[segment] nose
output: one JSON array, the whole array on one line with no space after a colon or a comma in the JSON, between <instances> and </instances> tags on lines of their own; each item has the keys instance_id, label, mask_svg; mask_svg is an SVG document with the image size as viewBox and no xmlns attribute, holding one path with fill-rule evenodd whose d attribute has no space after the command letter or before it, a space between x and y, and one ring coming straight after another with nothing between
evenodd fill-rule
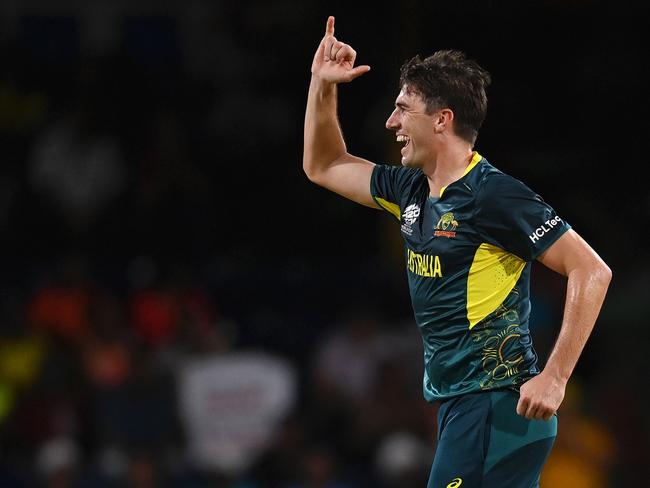
<instances>
[{"instance_id":1,"label":"nose","mask_svg":"<svg viewBox=\"0 0 650 488\"><path fill-rule=\"evenodd\" d=\"M396 108L391 114L387 120L385 124L386 128L389 130L395 130L399 128L399 125L397 121L396 114Z\"/></svg>"}]
</instances>

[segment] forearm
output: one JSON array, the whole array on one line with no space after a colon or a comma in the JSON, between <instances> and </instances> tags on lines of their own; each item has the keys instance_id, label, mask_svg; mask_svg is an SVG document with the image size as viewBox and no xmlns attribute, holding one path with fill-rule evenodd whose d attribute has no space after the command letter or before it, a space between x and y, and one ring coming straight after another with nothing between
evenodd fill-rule
<instances>
[{"instance_id":1,"label":"forearm","mask_svg":"<svg viewBox=\"0 0 650 488\"><path fill-rule=\"evenodd\" d=\"M567 382L592 331L606 294L611 278L611 270L601 261L589 266L585 266L574 269L568 275L567 289L564 312L561 329L554 347L549 357L544 371L563 383Z\"/></svg>"},{"instance_id":2,"label":"forearm","mask_svg":"<svg viewBox=\"0 0 650 488\"><path fill-rule=\"evenodd\" d=\"M303 168L308 177L312 179L325 169L340 156L346 153L346 147L337 117L337 84L325 82L316 77L312 76L309 89L305 118L304 137Z\"/></svg>"}]
</instances>

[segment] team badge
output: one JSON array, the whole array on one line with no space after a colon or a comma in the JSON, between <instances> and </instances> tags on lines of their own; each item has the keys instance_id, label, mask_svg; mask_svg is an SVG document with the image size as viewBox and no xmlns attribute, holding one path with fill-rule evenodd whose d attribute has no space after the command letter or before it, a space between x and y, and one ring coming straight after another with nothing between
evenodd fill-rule
<instances>
[{"instance_id":1,"label":"team badge","mask_svg":"<svg viewBox=\"0 0 650 488\"><path fill-rule=\"evenodd\" d=\"M454 238L456 235L455 229L460 225L455 219L453 213L449 212L442 215L434 228L434 236L441 236L450 238Z\"/></svg>"}]
</instances>

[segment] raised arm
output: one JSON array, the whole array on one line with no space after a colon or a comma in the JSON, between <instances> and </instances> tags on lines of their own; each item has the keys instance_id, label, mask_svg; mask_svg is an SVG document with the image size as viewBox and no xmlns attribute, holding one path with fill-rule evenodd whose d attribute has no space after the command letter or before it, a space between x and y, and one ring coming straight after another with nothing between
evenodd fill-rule
<instances>
[{"instance_id":1,"label":"raised arm","mask_svg":"<svg viewBox=\"0 0 650 488\"><path fill-rule=\"evenodd\" d=\"M611 279L611 270L591 247L574 230L569 230L537 259L544 265L568 278L564 313L560 332L555 345L542 372L521 386L517 412L527 418L548 419L559 407L564 397L565 387L592 330L601 308Z\"/></svg>"},{"instance_id":2,"label":"raised arm","mask_svg":"<svg viewBox=\"0 0 650 488\"><path fill-rule=\"evenodd\" d=\"M348 153L337 118L337 84L351 81L371 69L366 65L354 67L356 53L352 47L337 40L334 36L334 16L327 19L326 32L316 51L311 68L312 75L309 90L305 117L304 138L303 168L308 178L315 183L354 201L375 208L379 208L370 195L370 181L374 164L364 159L352 155Z\"/></svg>"}]
</instances>

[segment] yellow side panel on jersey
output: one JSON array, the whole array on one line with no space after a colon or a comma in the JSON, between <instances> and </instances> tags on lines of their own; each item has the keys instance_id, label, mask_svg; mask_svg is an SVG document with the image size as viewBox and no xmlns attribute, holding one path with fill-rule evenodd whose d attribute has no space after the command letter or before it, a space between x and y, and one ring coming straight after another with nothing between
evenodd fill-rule
<instances>
[{"instance_id":1,"label":"yellow side panel on jersey","mask_svg":"<svg viewBox=\"0 0 650 488\"><path fill-rule=\"evenodd\" d=\"M483 243L478 247L469 271L467 286L467 314L470 329L498 308L510 293L518 280L526 264L524 260L494 245Z\"/></svg>"},{"instance_id":2,"label":"yellow side panel on jersey","mask_svg":"<svg viewBox=\"0 0 650 488\"><path fill-rule=\"evenodd\" d=\"M395 216L399 220L401 220L401 213L399 205L389 202L379 197L375 197L376 202L383 208Z\"/></svg>"}]
</instances>

